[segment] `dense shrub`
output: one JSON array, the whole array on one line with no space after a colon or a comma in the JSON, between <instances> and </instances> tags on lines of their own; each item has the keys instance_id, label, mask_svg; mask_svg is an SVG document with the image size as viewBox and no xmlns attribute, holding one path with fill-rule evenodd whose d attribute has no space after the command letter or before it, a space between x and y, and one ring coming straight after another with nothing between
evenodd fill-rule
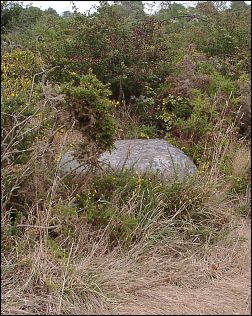
<instances>
[{"instance_id":1,"label":"dense shrub","mask_svg":"<svg viewBox=\"0 0 252 316\"><path fill-rule=\"evenodd\" d=\"M3 157L10 159L17 159L19 163L22 156L28 158L29 149L38 131L33 127L30 117L36 114L38 115L39 110L36 103L40 100L38 85L37 87L36 74L42 73L43 60L29 50L16 50L11 53L7 53L2 56L2 72L1 79L2 94L1 117L3 142L2 143ZM9 146L13 139L15 140L11 151Z\"/></svg>"},{"instance_id":2,"label":"dense shrub","mask_svg":"<svg viewBox=\"0 0 252 316\"><path fill-rule=\"evenodd\" d=\"M61 87L64 94L65 92L65 100L71 115L71 120L77 123L76 127L83 133L83 136L86 140L80 146L94 144L97 152L101 152L112 147L116 128L116 123L112 115L112 111L116 104L108 98L111 94L108 86L99 81L95 75L90 70L89 73L80 77L73 73L74 81Z\"/></svg>"}]
</instances>

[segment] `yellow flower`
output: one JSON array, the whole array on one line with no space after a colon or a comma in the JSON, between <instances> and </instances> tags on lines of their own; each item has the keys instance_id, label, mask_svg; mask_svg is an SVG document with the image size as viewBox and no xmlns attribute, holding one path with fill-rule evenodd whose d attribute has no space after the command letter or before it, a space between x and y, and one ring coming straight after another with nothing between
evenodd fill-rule
<instances>
[{"instance_id":1,"label":"yellow flower","mask_svg":"<svg viewBox=\"0 0 252 316\"><path fill-rule=\"evenodd\" d=\"M147 138L148 139L150 137L143 132L141 132L140 135L141 138Z\"/></svg>"},{"instance_id":2,"label":"yellow flower","mask_svg":"<svg viewBox=\"0 0 252 316\"><path fill-rule=\"evenodd\" d=\"M57 155L55 158L55 161L58 162L60 161L61 157L61 155Z\"/></svg>"}]
</instances>

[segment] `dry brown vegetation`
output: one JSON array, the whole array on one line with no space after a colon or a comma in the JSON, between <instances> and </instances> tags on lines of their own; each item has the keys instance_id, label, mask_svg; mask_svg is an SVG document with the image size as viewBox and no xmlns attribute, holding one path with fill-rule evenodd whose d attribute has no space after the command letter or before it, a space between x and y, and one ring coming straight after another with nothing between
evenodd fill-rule
<instances>
[{"instance_id":1,"label":"dry brown vegetation","mask_svg":"<svg viewBox=\"0 0 252 316\"><path fill-rule=\"evenodd\" d=\"M141 227L141 238L128 248L119 243L111 249L110 238L114 223L111 219L105 227L94 229L83 216L79 217L69 213L64 214L63 205L70 208L72 202L83 187L87 188L93 177L76 178L68 188L53 159L50 166L43 156L38 155L33 181L27 184L24 195L28 201L36 201L27 208L27 216L16 225L16 232L12 237L7 230L12 226L10 218L2 218L3 231L2 274L2 314L9 314L69 314L73 315L82 314L154 314L250 314L250 222L248 211L250 200L249 189L239 200L235 194L230 194L231 184L224 180L217 168L217 163L227 146L217 150L212 169L196 177L190 189L200 194L193 197L198 201L202 200L202 204L195 203L195 209L184 222L179 216L180 209L169 218L163 218L163 206L160 192L160 202L153 211L149 222ZM241 144L233 159L233 177L247 172L249 155L247 147ZM193 220L194 212L203 215L210 211L210 215L202 227L207 230L206 238L192 230L193 225L198 225ZM123 212L136 212L139 207L140 194L132 192L129 202L124 205ZM68 131L56 141L62 145L54 148L64 150ZM237 214L237 209L245 205L247 210L242 220ZM38 141L38 153L41 148ZM229 145L232 150L232 141Z\"/></svg>"},{"instance_id":2,"label":"dry brown vegetation","mask_svg":"<svg viewBox=\"0 0 252 316\"><path fill-rule=\"evenodd\" d=\"M73 315L100 314L149 314L156 315L163 314L228 315L232 314L245 315L250 315L250 227L246 219L237 225L239 229L214 246L206 245L201 249L190 249L192 245L182 245L188 248L187 252L182 254L174 249L171 245L163 246L151 251L145 256L141 255L142 250L136 246L133 253L124 254L118 250L108 254L102 238L90 248L89 253L85 256L80 256L81 241L72 247L66 262L63 266L47 249L41 235L40 242L32 252L15 252L8 258L3 257L2 310L3 314L69 314Z\"/></svg>"}]
</instances>

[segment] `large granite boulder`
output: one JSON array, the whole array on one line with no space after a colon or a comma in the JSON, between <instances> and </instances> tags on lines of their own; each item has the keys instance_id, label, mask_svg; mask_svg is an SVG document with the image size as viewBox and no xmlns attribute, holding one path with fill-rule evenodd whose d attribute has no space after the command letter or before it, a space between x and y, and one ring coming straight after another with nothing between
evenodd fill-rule
<instances>
[{"instance_id":1,"label":"large granite boulder","mask_svg":"<svg viewBox=\"0 0 252 316\"><path fill-rule=\"evenodd\" d=\"M192 160L179 149L165 141L160 139L135 139L133 140L119 140L115 142L115 149L110 152L104 152L99 158L100 164L102 168L111 168L114 170L119 170L123 168L132 170L143 173L149 171L157 173L166 178L170 178L175 177L180 179L191 175L198 170ZM60 168L65 172L69 172L74 171L79 173L88 170L88 165L81 165L77 160L73 158L73 152L69 152L64 154L60 162Z\"/></svg>"}]
</instances>

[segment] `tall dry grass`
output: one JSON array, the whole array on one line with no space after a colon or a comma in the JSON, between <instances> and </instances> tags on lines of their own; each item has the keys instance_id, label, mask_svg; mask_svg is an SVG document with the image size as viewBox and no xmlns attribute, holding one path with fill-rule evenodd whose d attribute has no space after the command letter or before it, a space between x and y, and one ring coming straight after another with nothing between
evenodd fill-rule
<instances>
[{"instance_id":1,"label":"tall dry grass","mask_svg":"<svg viewBox=\"0 0 252 316\"><path fill-rule=\"evenodd\" d=\"M129 191L127 184L117 189L116 193L106 197L106 202L114 207L120 216L127 214L134 216L138 223L130 233L138 238L126 245L120 240L111 247L111 236L118 222L112 217L102 226L96 226L89 222L84 210L80 214L75 208L76 196L84 193L91 188L95 177L91 174L67 177L60 173L59 156L69 148L69 139L71 132L67 131L53 143L52 136L34 143L32 158L23 166L15 186L16 200L5 190L2 220L2 314L22 315L27 314L75 315L104 314L143 314L147 312L154 314L194 314L249 313L248 297L249 291L249 245L247 241L248 218L243 219L239 232L240 219L236 211L241 204L247 208L250 202L250 192L248 184L246 191L239 195L231 192L233 184L232 177L227 178L220 167L228 154L233 155L231 175L239 178L249 171L249 148L242 143L236 144L232 127L224 134L220 132L221 128L216 128L216 137L212 137L211 144L206 150L206 155L212 155L212 164L209 169L177 187L153 178L141 190ZM13 165L3 167L3 175L12 174ZM127 200L121 205L120 192L127 192ZM139 220L139 214L146 209L150 210ZM52 135L58 135L56 123ZM21 206L22 213L20 218L16 215ZM101 176L105 179L109 176L106 172ZM147 192L148 199L144 200L144 192ZM132 180L129 174L128 183Z\"/></svg>"}]
</instances>

